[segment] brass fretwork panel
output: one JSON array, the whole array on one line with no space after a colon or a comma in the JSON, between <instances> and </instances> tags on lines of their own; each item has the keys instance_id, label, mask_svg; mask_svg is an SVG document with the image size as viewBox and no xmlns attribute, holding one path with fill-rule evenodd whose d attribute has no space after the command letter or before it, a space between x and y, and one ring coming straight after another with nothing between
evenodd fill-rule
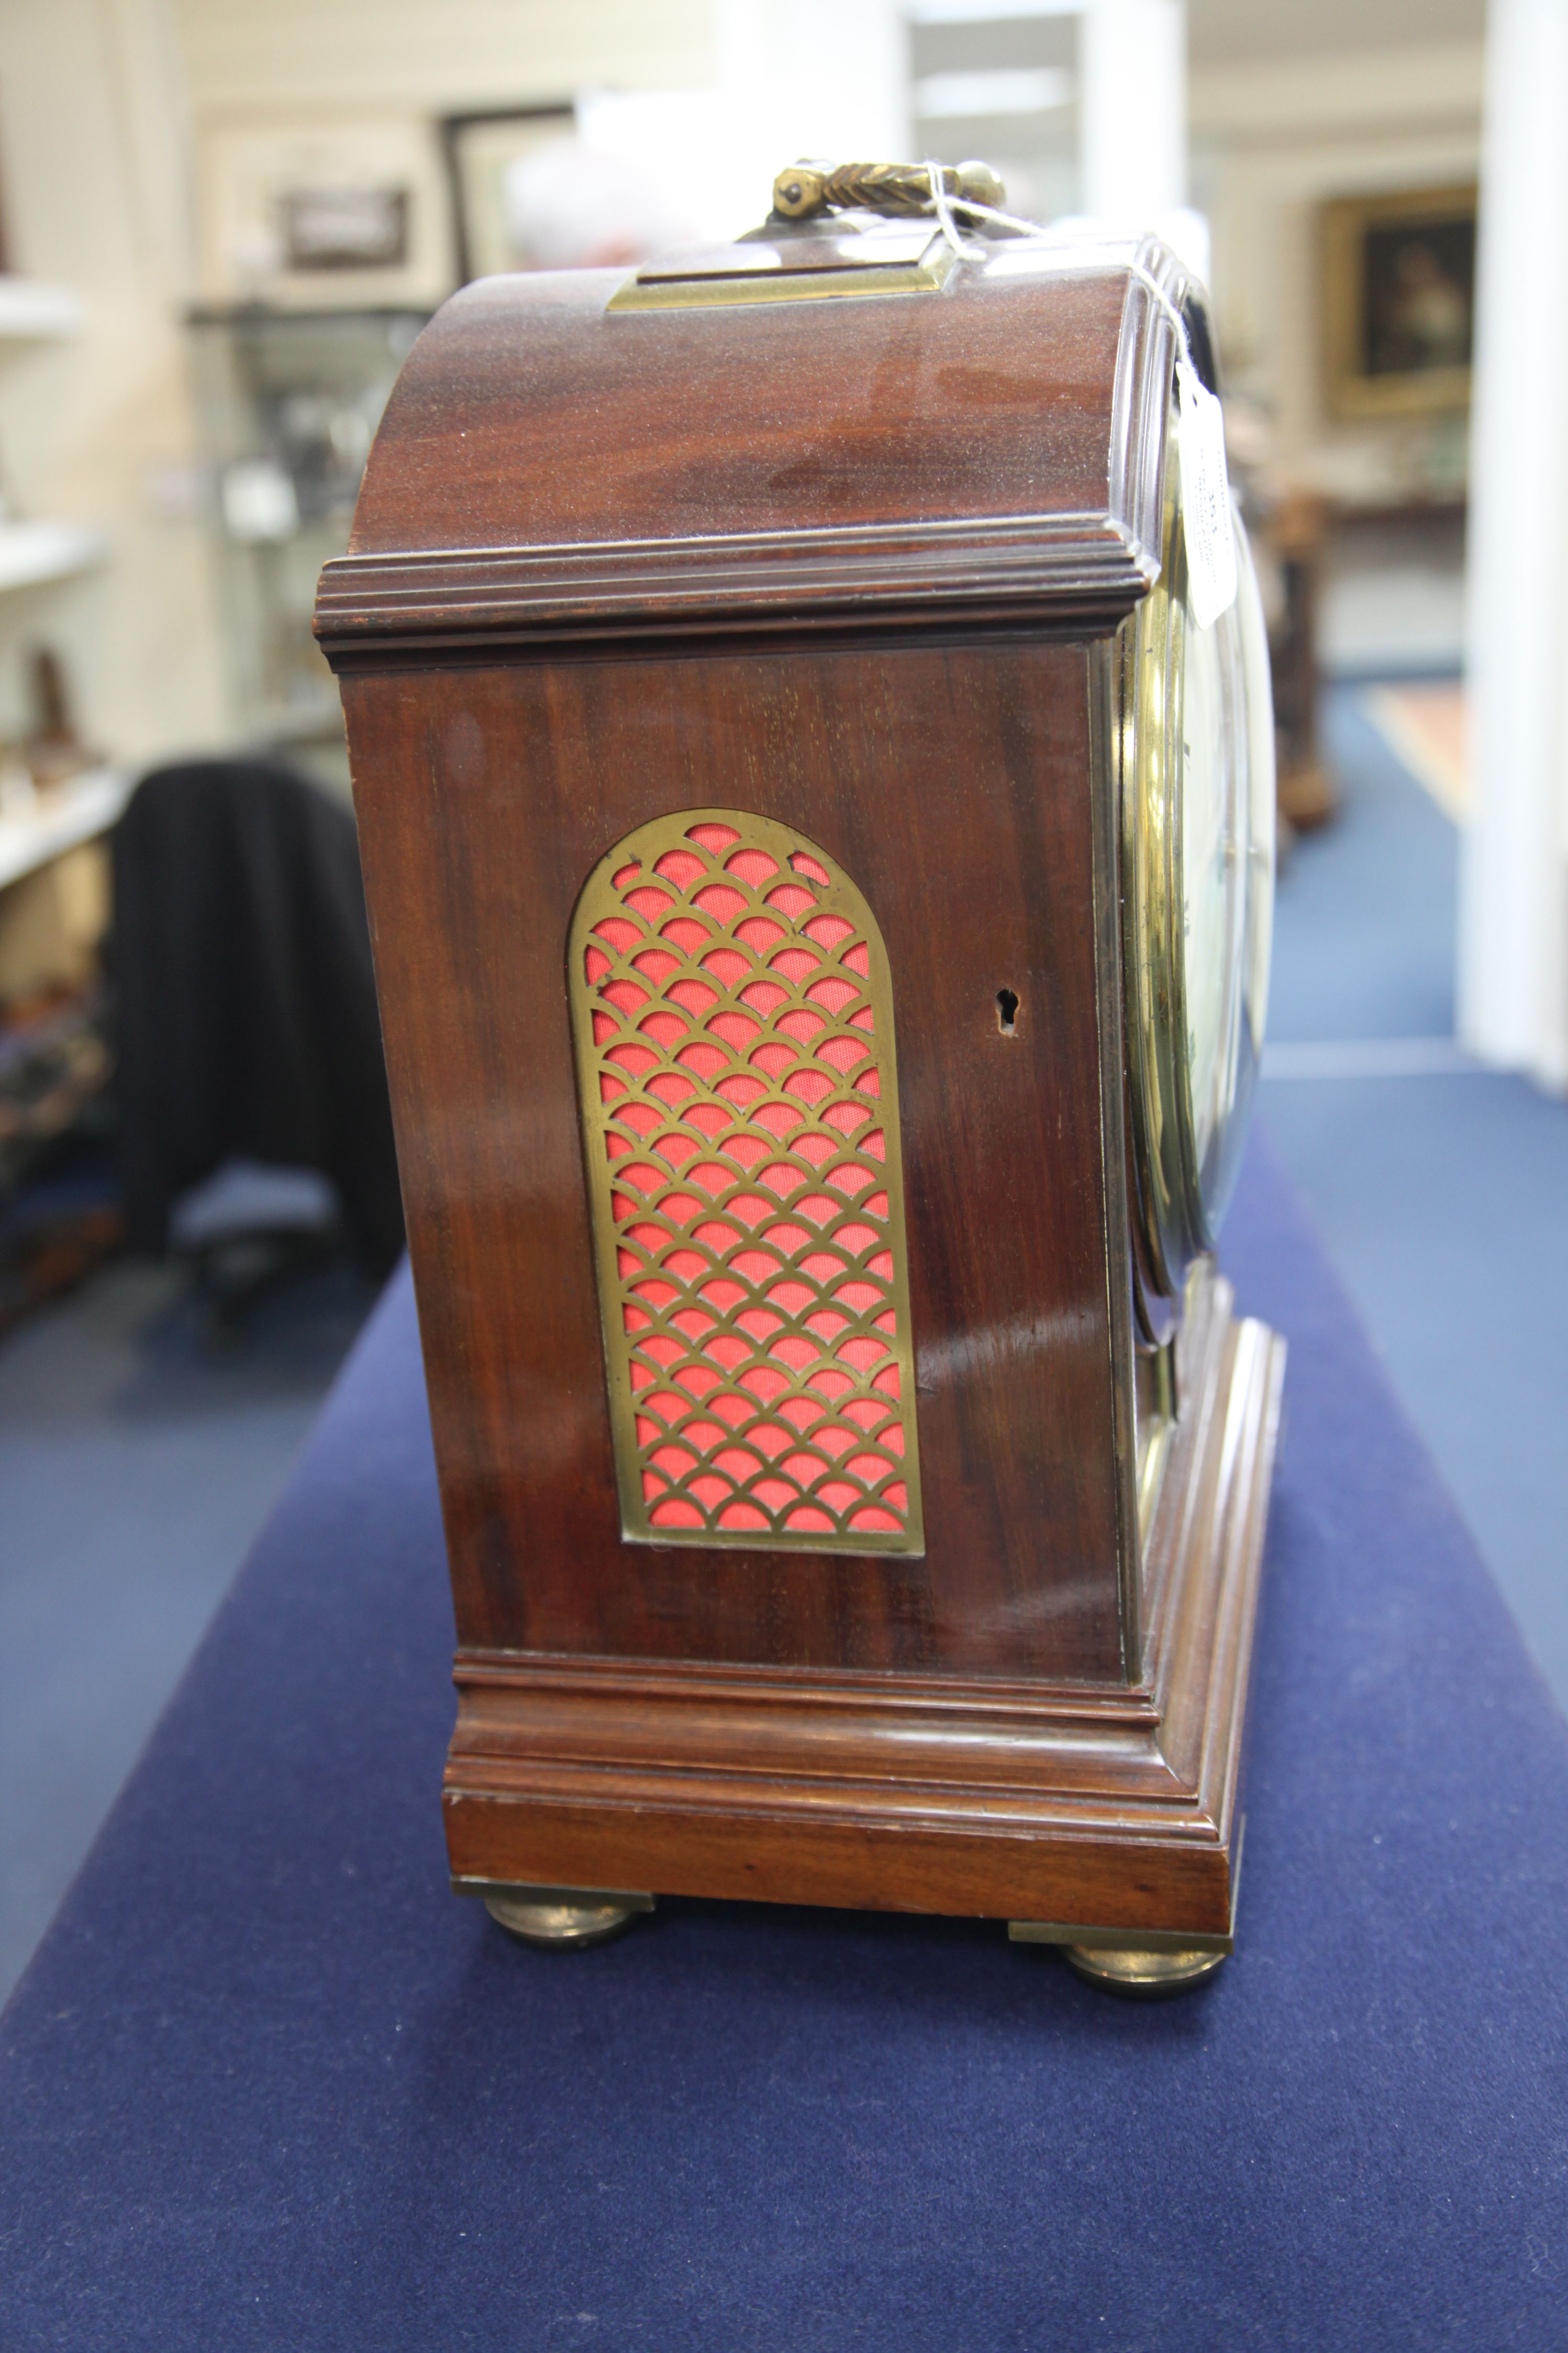
<instances>
[{"instance_id":1,"label":"brass fretwork panel","mask_svg":"<svg viewBox=\"0 0 1568 2353\"><path fill-rule=\"evenodd\" d=\"M632 832L601 860L584 889L572 925L569 977L623 1531L632 1540L779 1549L917 1553L923 1550L891 1000L886 950L866 901L821 849L781 825L733 810L685 810Z\"/></svg>"}]
</instances>

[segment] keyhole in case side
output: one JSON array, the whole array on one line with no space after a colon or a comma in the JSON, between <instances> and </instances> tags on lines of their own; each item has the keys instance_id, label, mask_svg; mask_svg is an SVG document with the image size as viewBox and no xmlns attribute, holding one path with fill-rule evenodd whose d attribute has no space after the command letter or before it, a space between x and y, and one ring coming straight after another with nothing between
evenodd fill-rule
<instances>
[{"instance_id":1,"label":"keyhole in case side","mask_svg":"<svg viewBox=\"0 0 1568 2353\"><path fill-rule=\"evenodd\" d=\"M1017 994L1009 988L1002 987L996 994L998 1029L1003 1036L1016 1035L1019 999Z\"/></svg>"}]
</instances>

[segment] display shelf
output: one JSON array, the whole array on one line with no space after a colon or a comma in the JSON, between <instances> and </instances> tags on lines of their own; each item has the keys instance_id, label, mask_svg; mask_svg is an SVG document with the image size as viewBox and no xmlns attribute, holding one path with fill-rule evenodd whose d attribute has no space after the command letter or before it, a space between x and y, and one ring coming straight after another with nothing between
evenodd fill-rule
<instances>
[{"instance_id":1,"label":"display shelf","mask_svg":"<svg viewBox=\"0 0 1568 2353\"><path fill-rule=\"evenodd\" d=\"M101 986L82 989L39 1018L0 1028L0 1199L23 1177L39 1153L67 1133L106 1086L112 1072L112 1058L105 1033L105 1004ZM0 1332L6 1324L5 1284L0 1281Z\"/></svg>"},{"instance_id":2,"label":"display shelf","mask_svg":"<svg viewBox=\"0 0 1568 2353\"><path fill-rule=\"evenodd\" d=\"M102 560L108 547L104 533L94 527L67 522L42 521L0 524L0 591L46 584L68 578L95 566Z\"/></svg>"},{"instance_id":3,"label":"display shelf","mask_svg":"<svg viewBox=\"0 0 1568 2353\"><path fill-rule=\"evenodd\" d=\"M122 771L103 767L84 772L41 794L37 807L24 813L0 817L0 890L40 868L66 851L108 830L117 820L131 796L132 781Z\"/></svg>"},{"instance_id":4,"label":"display shelf","mask_svg":"<svg viewBox=\"0 0 1568 2353\"><path fill-rule=\"evenodd\" d=\"M286 312L256 307L195 311L189 319L201 460L226 495L209 503L215 578L219 587L233 710L241 743L272 754L343 743L340 700L310 633L310 613L321 565L346 551L364 462L388 394L428 314L424 309L333 309Z\"/></svg>"},{"instance_id":5,"label":"display shelf","mask_svg":"<svg viewBox=\"0 0 1568 2353\"><path fill-rule=\"evenodd\" d=\"M75 333L80 323L81 311L79 299L68 290L11 275L0 274L0 340L44 340Z\"/></svg>"}]
</instances>

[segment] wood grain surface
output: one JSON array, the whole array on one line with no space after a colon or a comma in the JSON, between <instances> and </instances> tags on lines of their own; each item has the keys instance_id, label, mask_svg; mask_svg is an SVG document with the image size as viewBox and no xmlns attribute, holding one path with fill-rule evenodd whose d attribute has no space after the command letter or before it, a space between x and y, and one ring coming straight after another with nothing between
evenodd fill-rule
<instances>
[{"instance_id":1,"label":"wood grain surface","mask_svg":"<svg viewBox=\"0 0 1568 2353\"><path fill-rule=\"evenodd\" d=\"M1173 338L1163 309L1122 259L1014 253L957 264L939 294L605 314L616 271L486 280L448 303L415 348L376 438L349 554L323 575L317 633L342 681L457 1613L461 1708L446 1788L449 1853L459 1879L945 1910L1224 1938L1232 1917L1241 1730L1282 1353L1211 1282L1195 1293L1179 1346L1183 1410L1146 1544L1138 1532L1112 641L1156 572ZM635 828L686 808L772 818L817 844L863 894L885 941L895 1010L924 1554L736 1549L627 1540L617 1504L565 973L572 910L596 861ZM1178 265L1149 246L1139 263L1184 301Z\"/></svg>"},{"instance_id":2,"label":"wood grain surface","mask_svg":"<svg viewBox=\"0 0 1568 2353\"><path fill-rule=\"evenodd\" d=\"M1238 1796L1247 1683L1284 1350L1260 1325L1232 1322L1228 1287L1215 1283L1196 1321L1186 1367L1194 1408L1180 1429L1152 1533L1164 1571L1146 1683L1140 1689L1092 1694L1047 1683L760 1672L458 1654L460 1712L447 1773L447 1839L458 1878L932 1911L1223 1938L1232 1927L1239 1843Z\"/></svg>"},{"instance_id":3,"label":"wood grain surface","mask_svg":"<svg viewBox=\"0 0 1568 2353\"><path fill-rule=\"evenodd\" d=\"M351 552L568 545L885 523L1101 510L1106 505L1126 272L1112 264L1094 272L996 280L972 270L955 295L605 315L624 270L545 272L478 281L452 299L414 348L378 434L356 515Z\"/></svg>"},{"instance_id":4,"label":"wood grain surface","mask_svg":"<svg viewBox=\"0 0 1568 2353\"><path fill-rule=\"evenodd\" d=\"M1004 626L1114 625L1155 579L1172 329L1145 283L1109 253L1032 258L1014 248L957 269L939 295L630 314L605 311L625 271L542 273L479 281L447 303L416 343L386 410L367 467L349 554L324 568L315 627L339 668L386 649L665 631L777 628L806 617L870 626L965 613ZM1141 265L1180 295L1181 277L1164 248L1150 245Z\"/></svg>"},{"instance_id":5,"label":"wood grain surface","mask_svg":"<svg viewBox=\"0 0 1568 2353\"><path fill-rule=\"evenodd\" d=\"M1079 646L907 646L897 649L509 668L345 681L388 1060L462 1639L490 1648L1113 1679L1121 1673L1113 1388L1107 1270L1102 1141L1093 918L1089 657ZM922 1561L727 1553L623 1544L618 1525L565 987L566 932L583 880L624 833L673 808L721 806L779 818L822 844L870 901L888 947L896 1011L927 1549ZM997 992L1019 997L1016 1034L1000 1033Z\"/></svg>"}]
</instances>

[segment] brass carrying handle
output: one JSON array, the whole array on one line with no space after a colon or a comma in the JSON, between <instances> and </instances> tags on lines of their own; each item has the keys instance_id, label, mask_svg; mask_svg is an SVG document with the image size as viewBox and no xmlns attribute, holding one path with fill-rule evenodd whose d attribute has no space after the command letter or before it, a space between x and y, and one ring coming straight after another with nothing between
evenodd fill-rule
<instances>
[{"instance_id":1,"label":"brass carrying handle","mask_svg":"<svg viewBox=\"0 0 1568 2353\"><path fill-rule=\"evenodd\" d=\"M933 211L930 170L922 164L851 163L838 165L801 162L788 167L775 179L773 194L774 214L791 221L807 219L832 211L863 209L893 216L917 216ZM974 205L1002 209L1005 192L995 174L983 162L967 162L956 167L941 166L938 174L944 195L961 206Z\"/></svg>"}]
</instances>

